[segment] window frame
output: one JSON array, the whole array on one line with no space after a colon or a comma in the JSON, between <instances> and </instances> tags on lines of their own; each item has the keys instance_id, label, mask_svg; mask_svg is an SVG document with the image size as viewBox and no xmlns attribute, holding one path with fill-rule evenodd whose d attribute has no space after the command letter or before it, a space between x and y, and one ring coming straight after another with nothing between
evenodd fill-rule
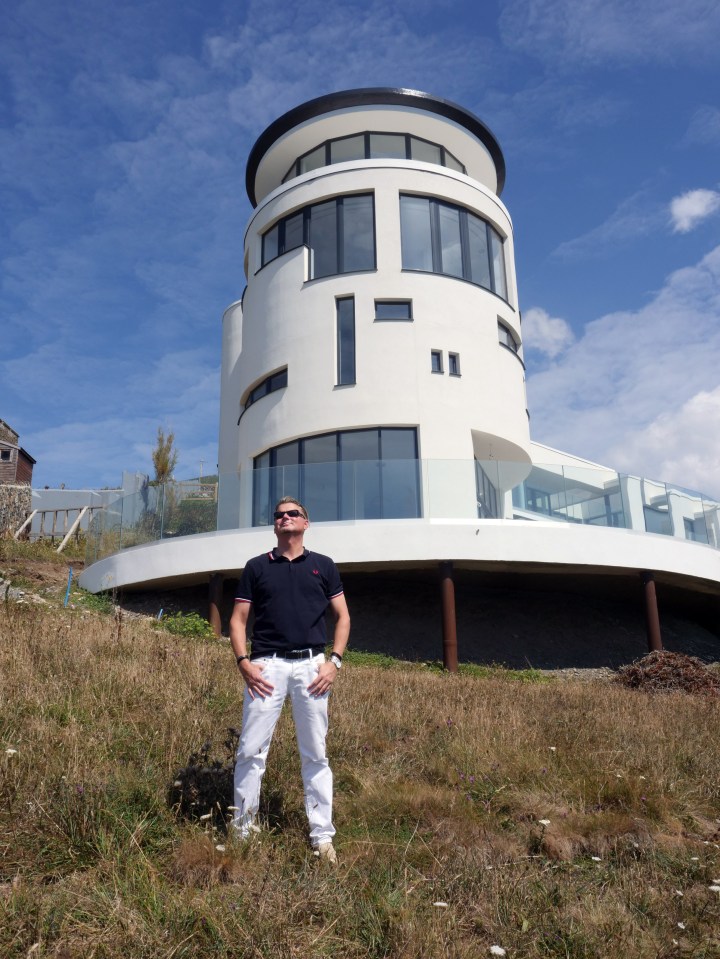
<instances>
[{"instance_id":1,"label":"window frame","mask_svg":"<svg viewBox=\"0 0 720 959\"><path fill-rule=\"evenodd\" d=\"M353 162L366 159L398 159L413 160L417 162L434 163L434 161L413 157L412 142L417 141L440 149L440 166L467 176L467 168L454 154L441 144L413 134L393 131L366 130L361 132L357 132L323 141L296 158L282 178L282 184L286 183L305 172L311 172L324 166L331 166L339 162ZM371 136L397 136L405 139L405 156L392 158L380 156L372 157L371 152ZM364 155L354 160L332 160L332 144L345 140L363 137ZM302 160L324 148L324 162L309 170L301 170ZM448 157L456 164L446 162Z\"/></svg>"},{"instance_id":2,"label":"window frame","mask_svg":"<svg viewBox=\"0 0 720 959\"><path fill-rule=\"evenodd\" d=\"M507 276L506 237L488 220L472 210L433 196L401 192L399 196L400 210L402 272L418 272L435 274L463 280L494 294L510 306ZM431 269L405 265L405 245L403 241L403 204L405 200L428 203L430 238L429 246ZM461 274L445 270L443 262L443 237L441 209L452 211L457 215L461 263ZM470 220L482 225L486 236L485 251L490 287L472 277L471 241L469 227ZM501 254L502 278L498 278L494 255L498 249Z\"/></svg>"},{"instance_id":3,"label":"window frame","mask_svg":"<svg viewBox=\"0 0 720 959\"><path fill-rule=\"evenodd\" d=\"M336 387L356 386L356 333L355 310L355 296L339 296L335 298L336 316ZM342 305L351 304L351 316L341 316ZM349 363L348 349L352 358Z\"/></svg>"},{"instance_id":4,"label":"window frame","mask_svg":"<svg viewBox=\"0 0 720 959\"><path fill-rule=\"evenodd\" d=\"M450 376L459 377L461 376L460 360L460 353L448 351L448 373ZM456 369L452 369L454 365Z\"/></svg>"},{"instance_id":5,"label":"window frame","mask_svg":"<svg viewBox=\"0 0 720 959\"><path fill-rule=\"evenodd\" d=\"M336 271L315 276L315 265L311 255L307 280L312 280L349 273L372 272L377 269L377 234L375 210L375 196L373 191L363 191L358 193L349 193L327 198L292 211L279 219L261 234L261 269L286 253L305 245L312 255L312 210L321 206L334 204L335 254ZM372 241L372 265L357 269L345 269L346 250L345 245L345 200L369 197L370 203ZM302 217L301 241L288 247L287 234L287 224L299 217ZM266 258L267 239L273 234L277 235L276 251L273 255Z\"/></svg>"},{"instance_id":6,"label":"window frame","mask_svg":"<svg viewBox=\"0 0 720 959\"><path fill-rule=\"evenodd\" d=\"M305 462L305 444L321 438L335 437L335 459L327 461L329 466L336 466L336 500L338 517L335 521L347 518L345 497L349 491L346 486L342 463L367 463L369 489L374 485L373 471L377 470L377 487L382 516L377 517L365 516L349 518L394 518L384 513L391 487L390 473L387 469L387 464L393 462L414 462L415 513L404 518L417 518L423 516L422 489L420 478L418 426L395 427L389 425L363 428L332 431L305 436L267 449L253 458L253 474L261 470L268 470L266 479L254 475L252 496L253 526L270 525L269 511L281 492L277 484L277 475L271 472L279 466L283 466L287 469L297 469L297 485L293 493L307 503L305 485L306 479L304 467L322 465L313 460ZM377 455L370 458L343 458L343 436L363 434L375 444ZM390 441L390 435L398 433L410 434L413 455L409 457L394 456L391 448L385 456L385 444ZM277 464L278 452L285 450L292 458L294 446L294 460Z\"/></svg>"},{"instance_id":7,"label":"window frame","mask_svg":"<svg viewBox=\"0 0 720 959\"><path fill-rule=\"evenodd\" d=\"M374 320L377 322L413 322L414 318L413 313L413 303L412 299L399 298L399 299L384 298L374 300ZM406 305L408 316L386 316L378 315L378 307L385 306L394 306Z\"/></svg>"},{"instance_id":8,"label":"window frame","mask_svg":"<svg viewBox=\"0 0 720 959\"><path fill-rule=\"evenodd\" d=\"M430 370L432 374L444 375L443 350L431 349L430 353L431 357L431 365ZM438 362L436 367L435 362L436 358Z\"/></svg>"},{"instance_id":9,"label":"window frame","mask_svg":"<svg viewBox=\"0 0 720 959\"><path fill-rule=\"evenodd\" d=\"M246 411L264 397L287 387L288 383L288 367L286 366L278 369L267 375L248 390L237 423L239 424L242 417Z\"/></svg>"}]
</instances>

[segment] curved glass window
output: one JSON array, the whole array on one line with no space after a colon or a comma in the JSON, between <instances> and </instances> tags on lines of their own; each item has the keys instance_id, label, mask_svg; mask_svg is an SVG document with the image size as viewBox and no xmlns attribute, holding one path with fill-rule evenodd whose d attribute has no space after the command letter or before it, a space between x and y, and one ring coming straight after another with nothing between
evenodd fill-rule
<instances>
[{"instance_id":1,"label":"curved glass window","mask_svg":"<svg viewBox=\"0 0 720 959\"><path fill-rule=\"evenodd\" d=\"M277 257L304 244L308 246L310 253L309 279L344 273L375 269L375 231L373 194L359 194L337 197L321 203L310 205L278 221L262 238L262 266Z\"/></svg>"},{"instance_id":2,"label":"curved glass window","mask_svg":"<svg viewBox=\"0 0 720 959\"><path fill-rule=\"evenodd\" d=\"M385 158L398 159L408 159L437 164L462 173L467 173L464 165L451 153L440 145L409 134L380 132L367 132L328 140L297 158L283 178L283 183L299 175L321 167L352 160Z\"/></svg>"},{"instance_id":3,"label":"curved glass window","mask_svg":"<svg viewBox=\"0 0 720 959\"><path fill-rule=\"evenodd\" d=\"M402 257L402 269L444 274L464 279L490 290L507 301L507 288L503 238L487 221L466 209L432 198L401 194L400 203Z\"/></svg>"},{"instance_id":4,"label":"curved glass window","mask_svg":"<svg viewBox=\"0 0 720 959\"><path fill-rule=\"evenodd\" d=\"M417 431L413 428L382 427L319 434L272 448L255 458L253 476L253 526L270 525L273 506L284 495L297 496L307 507L312 521L391 518L412 518L421 516L419 465L417 451Z\"/></svg>"},{"instance_id":5,"label":"curved glass window","mask_svg":"<svg viewBox=\"0 0 720 959\"><path fill-rule=\"evenodd\" d=\"M242 407L240 418L247 409L260 399L269 394L287 386L288 380L288 373L287 367L270 375L264 379L250 391L245 402Z\"/></svg>"},{"instance_id":6,"label":"curved glass window","mask_svg":"<svg viewBox=\"0 0 720 959\"><path fill-rule=\"evenodd\" d=\"M519 355L520 351L520 345L513 333L507 325L498 320L498 336L500 344L507 347L514 353Z\"/></svg>"}]
</instances>

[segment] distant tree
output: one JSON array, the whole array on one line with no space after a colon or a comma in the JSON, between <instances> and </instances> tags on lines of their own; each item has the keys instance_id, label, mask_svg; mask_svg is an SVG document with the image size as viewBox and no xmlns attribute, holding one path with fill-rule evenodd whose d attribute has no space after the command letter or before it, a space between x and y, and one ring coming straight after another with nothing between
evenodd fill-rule
<instances>
[{"instance_id":1,"label":"distant tree","mask_svg":"<svg viewBox=\"0 0 720 959\"><path fill-rule=\"evenodd\" d=\"M177 463L178 452L174 447L175 436L173 431L169 431L166 437L163 428L158 426L156 446L152 453L152 459L155 471L153 483L157 485L165 483L171 480Z\"/></svg>"}]
</instances>

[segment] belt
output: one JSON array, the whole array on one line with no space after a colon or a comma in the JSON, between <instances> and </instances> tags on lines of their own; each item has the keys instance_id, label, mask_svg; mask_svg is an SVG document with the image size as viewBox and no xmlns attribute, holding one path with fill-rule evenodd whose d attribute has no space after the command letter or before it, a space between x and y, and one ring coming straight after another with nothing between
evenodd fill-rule
<instances>
[{"instance_id":1,"label":"belt","mask_svg":"<svg viewBox=\"0 0 720 959\"><path fill-rule=\"evenodd\" d=\"M288 660L298 660L311 659L318 655L323 650L316 650L312 648L306 648L304 649L287 651L280 653L279 652L264 654L260 654L250 657L251 660L262 658L280 658Z\"/></svg>"}]
</instances>

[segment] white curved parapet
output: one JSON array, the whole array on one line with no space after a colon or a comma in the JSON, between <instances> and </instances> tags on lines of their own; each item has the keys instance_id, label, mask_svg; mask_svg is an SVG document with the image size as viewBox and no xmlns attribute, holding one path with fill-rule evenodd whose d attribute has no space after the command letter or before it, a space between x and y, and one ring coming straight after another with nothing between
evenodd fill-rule
<instances>
[{"instance_id":1,"label":"white curved parapet","mask_svg":"<svg viewBox=\"0 0 720 959\"><path fill-rule=\"evenodd\" d=\"M331 556L343 570L378 570L410 566L434 566L447 559L464 568L526 570L573 568L579 570L634 574L641 570L651 570L691 590L720 593L720 551L708 546L672 537L611 528L519 520L434 520L412 519L313 524L306 537L307 547ZM249 558L271 548L275 542L271 527L264 527L199 534L158 541L120 551L91 565L79 577L80 586L92 592L122 588L178 587L205 582L211 573L220 572L230 576L238 575Z\"/></svg>"}]
</instances>

